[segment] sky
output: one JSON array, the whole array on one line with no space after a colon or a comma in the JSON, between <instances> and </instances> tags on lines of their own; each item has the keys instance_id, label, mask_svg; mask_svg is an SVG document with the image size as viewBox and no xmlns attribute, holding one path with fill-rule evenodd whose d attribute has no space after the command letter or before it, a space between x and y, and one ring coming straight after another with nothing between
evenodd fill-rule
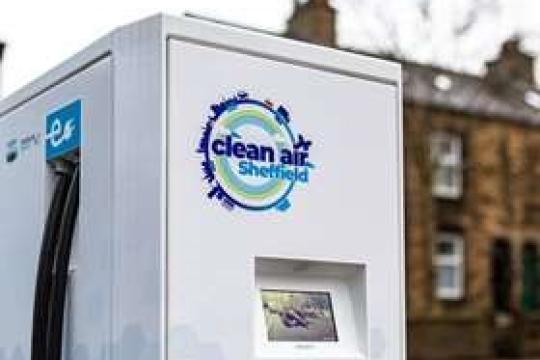
<instances>
[{"instance_id":1,"label":"sky","mask_svg":"<svg viewBox=\"0 0 540 360\"><path fill-rule=\"evenodd\" d=\"M267 30L281 32L292 9L293 0L135 0L125 1L103 0L51 0L45 1L31 0L5 0L0 3L0 39L7 43L3 72L3 95L7 95L45 72L95 40L117 27L160 12L177 15L187 12ZM340 45L370 50L393 49L397 44L404 55L421 62L432 62L458 70L479 73L485 60L496 56L501 41L515 33L526 34L525 49L534 54L540 54L540 0L475 0L486 2L500 1L498 11L488 9L482 14L469 34L458 42L452 36L452 24L458 23L467 15L466 11L472 0L431 0L432 20L429 24L421 21L420 15L413 5L420 0L330 0L339 12L338 31Z\"/></svg>"}]
</instances>

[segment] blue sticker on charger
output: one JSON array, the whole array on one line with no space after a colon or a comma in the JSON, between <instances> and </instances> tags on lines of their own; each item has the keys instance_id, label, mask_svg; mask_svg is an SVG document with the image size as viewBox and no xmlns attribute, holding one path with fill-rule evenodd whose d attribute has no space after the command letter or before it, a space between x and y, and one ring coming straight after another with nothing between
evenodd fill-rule
<instances>
[{"instance_id":1,"label":"blue sticker on charger","mask_svg":"<svg viewBox=\"0 0 540 360\"><path fill-rule=\"evenodd\" d=\"M46 116L46 137L45 141L46 151L46 159L49 160L62 156L80 147L81 137L81 100L77 100L51 113Z\"/></svg>"}]
</instances>

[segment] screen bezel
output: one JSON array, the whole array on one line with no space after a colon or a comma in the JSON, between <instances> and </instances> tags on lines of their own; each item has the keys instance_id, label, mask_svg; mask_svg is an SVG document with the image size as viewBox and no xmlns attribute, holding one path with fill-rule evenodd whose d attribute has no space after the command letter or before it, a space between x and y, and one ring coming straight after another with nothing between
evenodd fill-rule
<instances>
[{"instance_id":1,"label":"screen bezel","mask_svg":"<svg viewBox=\"0 0 540 360\"><path fill-rule=\"evenodd\" d=\"M332 358L365 359L358 331L360 328L357 305L351 296L351 290L348 281L336 278L321 276L293 276L286 274L273 275L259 274L255 280L254 304L255 308L255 351L258 359L328 359ZM323 341L321 342L311 341L272 341L268 340L261 290L270 289L283 291L310 292L322 292L330 294L332 301L332 308L338 341L334 342Z\"/></svg>"}]
</instances>

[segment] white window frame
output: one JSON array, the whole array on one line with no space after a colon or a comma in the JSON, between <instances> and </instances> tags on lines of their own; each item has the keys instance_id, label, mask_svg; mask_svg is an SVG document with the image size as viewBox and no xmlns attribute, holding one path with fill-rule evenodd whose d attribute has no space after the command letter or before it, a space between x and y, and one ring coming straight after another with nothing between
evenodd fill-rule
<instances>
[{"instance_id":1,"label":"white window frame","mask_svg":"<svg viewBox=\"0 0 540 360\"><path fill-rule=\"evenodd\" d=\"M463 145L461 136L459 134L443 131L439 131L431 134L430 145L430 155L433 166L432 181L432 194L437 197L447 199L459 199L463 193ZM444 171L449 171L453 179L453 184L448 184L444 182L445 176ZM442 148L448 148L449 152L443 152Z\"/></svg>"},{"instance_id":2,"label":"white window frame","mask_svg":"<svg viewBox=\"0 0 540 360\"><path fill-rule=\"evenodd\" d=\"M445 300L458 300L463 299L465 292L464 284L465 274L464 243L464 237L458 232L454 232L442 231L437 234L434 246L433 258L434 270L435 275L434 280L435 295L440 299ZM456 281L454 286L444 286L439 281L439 269L442 267L448 268L449 267L453 268ZM439 244L442 242L446 242L451 243L454 250L452 254L438 254Z\"/></svg>"}]
</instances>

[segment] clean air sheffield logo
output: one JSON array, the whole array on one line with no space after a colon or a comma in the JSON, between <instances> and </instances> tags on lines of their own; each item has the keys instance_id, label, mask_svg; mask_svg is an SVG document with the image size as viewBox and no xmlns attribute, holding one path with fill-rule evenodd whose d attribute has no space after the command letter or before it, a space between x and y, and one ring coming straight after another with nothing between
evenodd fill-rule
<instances>
[{"instance_id":1,"label":"clean air sheffield logo","mask_svg":"<svg viewBox=\"0 0 540 360\"><path fill-rule=\"evenodd\" d=\"M310 158L311 141L301 134L293 132L291 125L291 116L284 106L277 106L268 100L262 101L251 98L246 92L241 92L236 95L211 106L211 114L206 122L197 152L203 156L202 167L204 178L209 186L208 198L221 202L228 209L239 207L247 210L260 211L275 209L279 211L285 211L291 207L289 196L296 187L308 185L314 166Z\"/></svg>"}]
</instances>

